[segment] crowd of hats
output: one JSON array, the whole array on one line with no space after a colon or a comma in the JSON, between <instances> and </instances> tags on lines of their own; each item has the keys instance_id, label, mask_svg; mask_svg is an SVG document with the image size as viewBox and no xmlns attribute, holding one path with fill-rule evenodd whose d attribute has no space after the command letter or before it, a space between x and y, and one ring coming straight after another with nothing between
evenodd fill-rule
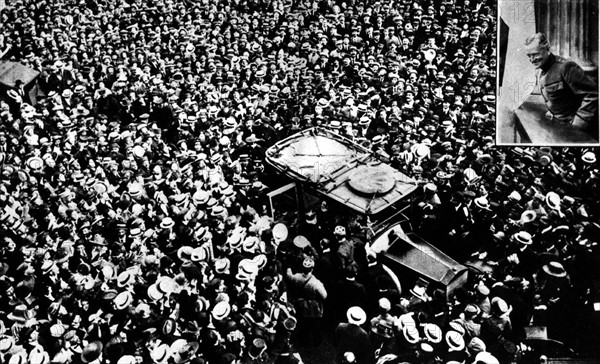
<instances>
[{"instance_id":1,"label":"crowd of hats","mask_svg":"<svg viewBox=\"0 0 600 364\"><path fill-rule=\"evenodd\" d=\"M598 196L596 155L591 151L552 149L505 150L493 147L495 65L496 1L431 2L426 0L330 2L187 2L176 0L75 2L77 1L11 1L0 13L2 58L20 62L40 72L32 97L10 89L0 100L0 226L2 243L2 334L0 356L9 363L130 362L230 362L288 350L274 339L294 330L293 308L287 303L273 243L288 233L274 228L264 209L262 149L293 132L314 125L325 125L370 147L396 167L419 179L447 205L450 195L480 209L497 213L494 245L480 254L498 255L509 241L554 253L557 258L542 266L549 275L562 276L566 245L592 252ZM423 204L424 217L440 218L436 206ZM293 243L302 248L317 242L296 238ZM520 264L518 255L499 264ZM547 236L558 236L551 248L545 244Z\"/></svg>"}]
</instances>

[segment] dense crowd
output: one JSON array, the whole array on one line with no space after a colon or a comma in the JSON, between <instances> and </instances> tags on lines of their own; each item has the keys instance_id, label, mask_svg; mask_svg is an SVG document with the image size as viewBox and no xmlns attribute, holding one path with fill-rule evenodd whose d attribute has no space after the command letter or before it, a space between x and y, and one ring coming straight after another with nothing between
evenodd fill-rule
<instances>
[{"instance_id":1,"label":"dense crowd","mask_svg":"<svg viewBox=\"0 0 600 364\"><path fill-rule=\"evenodd\" d=\"M522 342L528 323L552 325L547 316L570 296L584 301L597 272L598 167L594 151L553 148L502 149L494 146L496 1L363 0L349 1L203 1L167 0L95 1L9 1L0 12L0 59L20 62L40 73L33 85L20 81L2 95L0 106L0 249L0 363L299 363L298 347L318 347L330 334L340 363L505 363L528 354ZM319 125L330 128L372 149L393 166L418 179L423 187L413 206L415 229L454 257L485 262L484 273L449 297L423 280L403 289L394 284L376 255L365 248L364 226L346 216L331 216L326 201L291 223L271 220L266 193L274 182L265 178L264 149L298 130Z\"/></svg>"}]
</instances>

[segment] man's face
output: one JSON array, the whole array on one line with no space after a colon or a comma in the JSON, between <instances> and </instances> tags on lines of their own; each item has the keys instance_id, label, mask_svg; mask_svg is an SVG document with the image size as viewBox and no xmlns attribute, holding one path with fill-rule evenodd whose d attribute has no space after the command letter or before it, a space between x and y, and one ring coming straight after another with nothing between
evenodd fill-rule
<instances>
[{"instance_id":1,"label":"man's face","mask_svg":"<svg viewBox=\"0 0 600 364\"><path fill-rule=\"evenodd\" d=\"M536 42L529 44L525 48L526 54L529 60L533 65L537 69L541 68L547 61L549 57L550 53L547 47L542 47Z\"/></svg>"}]
</instances>

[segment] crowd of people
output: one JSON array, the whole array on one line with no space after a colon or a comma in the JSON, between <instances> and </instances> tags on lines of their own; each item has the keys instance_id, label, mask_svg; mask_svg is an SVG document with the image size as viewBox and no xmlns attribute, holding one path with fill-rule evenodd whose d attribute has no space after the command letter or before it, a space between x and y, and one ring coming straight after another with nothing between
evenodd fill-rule
<instances>
[{"instance_id":1,"label":"crowd of people","mask_svg":"<svg viewBox=\"0 0 600 364\"><path fill-rule=\"evenodd\" d=\"M598 166L594 150L547 148L495 148L496 2L479 0L232 1L136 0L120 1L10 0L0 12L0 59L18 62L40 73L32 84L19 80L0 96L0 240L0 363L300 363L299 348L321 347L330 337L339 363L505 363L527 355L528 347L521 344L529 323L552 326L548 315L576 302L584 302L596 277L598 222ZM331 216L325 202L290 223L271 220L266 193L274 183L265 177L264 149L292 133L313 126L328 127L372 149L393 166L419 180L423 191L413 200L413 224L422 235L457 259L484 262L486 271L450 296L421 279L404 289L394 284L377 255L368 251L363 226L345 216Z\"/></svg>"}]
</instances>

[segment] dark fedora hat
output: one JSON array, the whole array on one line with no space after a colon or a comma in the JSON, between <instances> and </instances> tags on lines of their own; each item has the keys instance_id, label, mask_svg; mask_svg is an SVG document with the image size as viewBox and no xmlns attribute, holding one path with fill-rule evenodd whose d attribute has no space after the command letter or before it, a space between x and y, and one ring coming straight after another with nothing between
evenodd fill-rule
<instances>
[{"instance_id":1,"label":"dark fedora hat","mask_svg":"<svg viewBox=\"0 0 600 364\"><path fill-rule=\"evenodd\" d=\"M22 304L21 305L17 305L12 312L7 315L7 318L12 321L23 323L27 322L29 320L33 319L33 317L32 312L28 310L26 305Z\"/></svg>"}]
</instances>

